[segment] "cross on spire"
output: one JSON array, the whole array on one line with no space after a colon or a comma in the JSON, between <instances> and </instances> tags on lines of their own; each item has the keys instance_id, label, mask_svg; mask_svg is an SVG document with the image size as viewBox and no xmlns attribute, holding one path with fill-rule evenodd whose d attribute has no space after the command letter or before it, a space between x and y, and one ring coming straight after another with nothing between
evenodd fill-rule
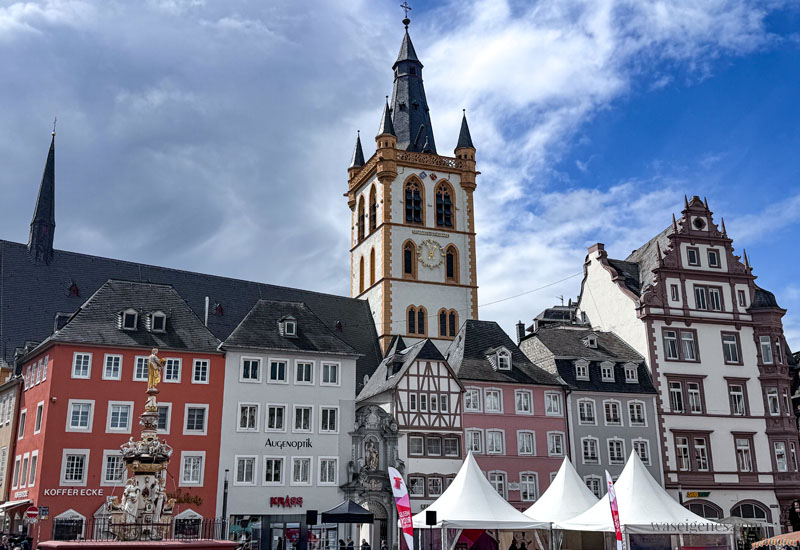
<instances>
[{"instance_id":1,"label":"cross on spire","mask_svg":"<svg viewBox=\"0 0 800 550\"><path fill-rule=\"evenodd\" d=\"M408 17L408 12L412 10L411 6L409 6L407 0L403 0L405 1L400 5L401 9L403 9L405 14L403 21L402 21L406 28L407 29L410 22L410 20Z\"/></svg>"}]
</instances>

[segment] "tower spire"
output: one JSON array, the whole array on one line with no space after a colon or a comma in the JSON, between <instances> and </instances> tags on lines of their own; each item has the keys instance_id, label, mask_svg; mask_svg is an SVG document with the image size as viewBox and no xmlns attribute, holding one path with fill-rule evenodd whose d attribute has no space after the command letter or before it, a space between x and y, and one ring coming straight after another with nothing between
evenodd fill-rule
<instances>
[{"instance_id":1,"label":"tower spire","mask_svg":"<svg viewBox=\"0 0 800 550\"><path fill-rule=\"evenodd\" d=\"M391 110L389 106L388 99L387 95L385 105L378 133L378 136L386 134L391 135L396 137L395 131L391 115Z\"/></svg>"},{"instance_id":2,"label":"tower spire","mask_svg":"<svg viewBox=\"0 0 800 550\"><path fill-rule=\"evenodd\" d=\"M53 244L55 225L55 153L54 149L55 131L55 122L51 142L41 182L34 213L30 226L28 249L30 255L38 262L50 263L53 258Z\"/></svg>"},{"instance_id":3,"label":"tower spire","mask_svg":"<svg viewBox=\"0 0 800 550\"><path fill-rule=\"evenodd\" d=\"M472 141L466 117L465 110L464 108L463 113L461 127L456 148L456 149L465 148L475 148Z\"/></svg>"},{"instance_id":4,"label":"tower spire","mask_svg":"<svg viewBox=\"0 0 800 550\"><path fill-rule=\"evenodd\" d=\"M358 168L362 167L365 163L363 151L360 139L360 130L357 134L357 138L356 143L350 163L349 168Z\"/></svg>"}]
</instances>

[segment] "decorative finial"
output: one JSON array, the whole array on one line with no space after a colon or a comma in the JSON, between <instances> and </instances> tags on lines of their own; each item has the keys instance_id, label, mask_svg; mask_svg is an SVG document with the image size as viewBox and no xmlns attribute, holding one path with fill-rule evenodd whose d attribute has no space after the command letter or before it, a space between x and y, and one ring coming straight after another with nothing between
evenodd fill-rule
<instances>
[{"instance_id":1,"label":"decorative finial","mask_svg":"<svg viewBox=\"0 0 800 550\"><path fill-rule=\"evenodd\" d=\"M662 253L659 242L657 240L656 242L657 254L658 262L659 266L663 266L663 258Z\"/></svg>"},{"instance_id":2,"label":"decorative finial","mask_svg":"<svg viewBox=\"0 0 800 550\"><path fill-rule=\"evenodd\" d=\"M746 251L746 249L743 249L743 256L745 268L749 271L750 268L749 261Z\"/></svg>"},{"instance_id":3,"label":"decorative finial","mask_svg":"<svg viewBox=\"0 0 800 550\"><path fill-rule=\"evenodd\" d=\"M689 208L689 204L687 195L684 195L685 207L687 209Z\"/></svg>"},{"instance_id":4,"label":"decorative finial","mask_svg":"<svg viewBox=\"0 0 800 550\"><path fill-rule=\"evenodd\" d=\"M54 117L53 128L52 134L50 135L55 136L56 134L56 129L57 117Z\"/></svg>"},{"instance_id":5,"label":"decorative finial","mask_svg":"<svg viewBox=\"0 0 800 550\"><path fill-rule=\"evenodd\" d=\"M678 233L678 228L675 215L674 212L672 215L673 229L675 233Z\"/></svg>"},{"instance_id":6,"label":"decorative finial","mask_svg":"<svg viewBox=\"0 0 800 550\"><path fill-rule=\"evenodd\" d=\"M708 210L708 206L707 197L704 196L704 201L703 199L705 209Z\"/></svg>"},{"instance_id":7,"label":"decorative finial","mask_svg":"<svg viewBox=\"0 0 800 550\"><path fill-rule=\"evenodd\" d=\"M405 17L402 21L407 31L410 21L408 17L408 12L412 10L412 9L408 4L406 0L404 0L403 4L400 5L401 9L403 9L405 13Z\"/></svg>"},{"instance_id":8,"label":"decorative finial","mask_svg":"<svg viewBox=\"0 0 800 550\"><path fill-rule=\"evenodd\" d=\"M721 224L723 236L727 237L727 233L724 220L724 216L722 219L721 217Z\"/></svg>"}]
</instances>

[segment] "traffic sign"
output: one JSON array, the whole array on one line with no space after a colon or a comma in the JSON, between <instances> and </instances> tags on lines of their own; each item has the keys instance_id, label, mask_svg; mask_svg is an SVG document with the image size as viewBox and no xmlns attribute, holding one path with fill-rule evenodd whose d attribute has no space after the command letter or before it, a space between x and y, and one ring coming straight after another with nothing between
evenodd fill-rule
<instances>
[{"instance_id":1,"label":"traffic sign","mask_svg":"<svg viewBox=\"0 0 800 550\"><path fill-rule=\"evenodd\" d=\"M36 506L32 505L26 509L25 514L26 519L37 519L39 515L39 510Z\"/></svg>"},{"instance_id":2,"label":"traffic sign","mask_svg":"<svg viewBox=\"0 0 800 550\"><path fill-rule=\"evenodd\" d=\"M39 509L39 515L40 519L48 519L49 515L49 506L40 506Z\"/></svg>"}]
</instances>

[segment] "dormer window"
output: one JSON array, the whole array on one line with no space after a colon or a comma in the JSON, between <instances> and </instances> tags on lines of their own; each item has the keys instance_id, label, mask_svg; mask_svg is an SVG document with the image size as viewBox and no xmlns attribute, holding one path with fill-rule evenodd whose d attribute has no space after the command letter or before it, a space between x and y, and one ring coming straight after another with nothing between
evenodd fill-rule
<instances>
[{"instance_id":1,"label":"dormer window","mask_svg":"<svg viewBox=\"0 0 800 550\"><path fill-rule=\"evenodd\" d=\"M506 371L511 370L511 358L510 353L504 349L497 352L497 359L498 369Z\"/></svg>"},{"instance_id":2,"label":"dormer window","mask_svg":"<svg viewBox=\"0 0 800 550\"><path fill-rule=\"evenodd\" d=\"M607 382L614 382L615 379L614 374L614 362L602 362L601 365L601 377L602 381Z\"/></svg>"},{"instance_id":3,"label":"dormer window","mask_svg":"<svg viewBox=\"0 0 800 550\"><path fill-rule=\"evenodd\" d=\"M579 360L575 362L575 375L577 380L589 380L589 362L585 360Z\"/></svg>"},{"instance_id":4,"label":"dormer window","mask_svg":"<svg viewBox=\"0 0 800 550\"><path fill-rule=\"evenodd\" d=\"M582 339L583 344L588 348L595 349L597 348L597 334L591 333Z\"/></svg>"},{"instance_id":5,"label":"dormer window","mask_svg":"<svg viewBox=\"0 0 800 550\"><path fill-rule=\"evenodd\" d=\"M289 337L297 337L297 322L295 318L291 316L288 316L281 319L279 323L279 331L282 336Z\"/></svg>"},{"instance_id":6,"label":"dormer window","mask_svg":"<svg viewBox=\"0 0 800 550\"><path fill-rule=\"evenodd\" d=\"M150 328L151 332L166 332L166 315L162 312L158 311L151 314L151 324Z\"/></svg>"},{"instance_id":7,"label":"dormer window","mask_svg":"<svg viewBox=\"0 0 800 550\"><path fill-rule=\"evenodd\" d=\"M138 319L138 311L131 309L124 311L121 315L121 329L126 330L132 331L137 329Z\"/></svg>"},{"instance_id":8,"label":"dormer window","mask_svg":"<svg viewBox=\"0 0 800 550\"><path fill-rule=\"evenodd\" d=\"M628 363L624 365L625 379L626 383L638 383L638 367L634 364Z\"/></svg>"}]
</instances>

